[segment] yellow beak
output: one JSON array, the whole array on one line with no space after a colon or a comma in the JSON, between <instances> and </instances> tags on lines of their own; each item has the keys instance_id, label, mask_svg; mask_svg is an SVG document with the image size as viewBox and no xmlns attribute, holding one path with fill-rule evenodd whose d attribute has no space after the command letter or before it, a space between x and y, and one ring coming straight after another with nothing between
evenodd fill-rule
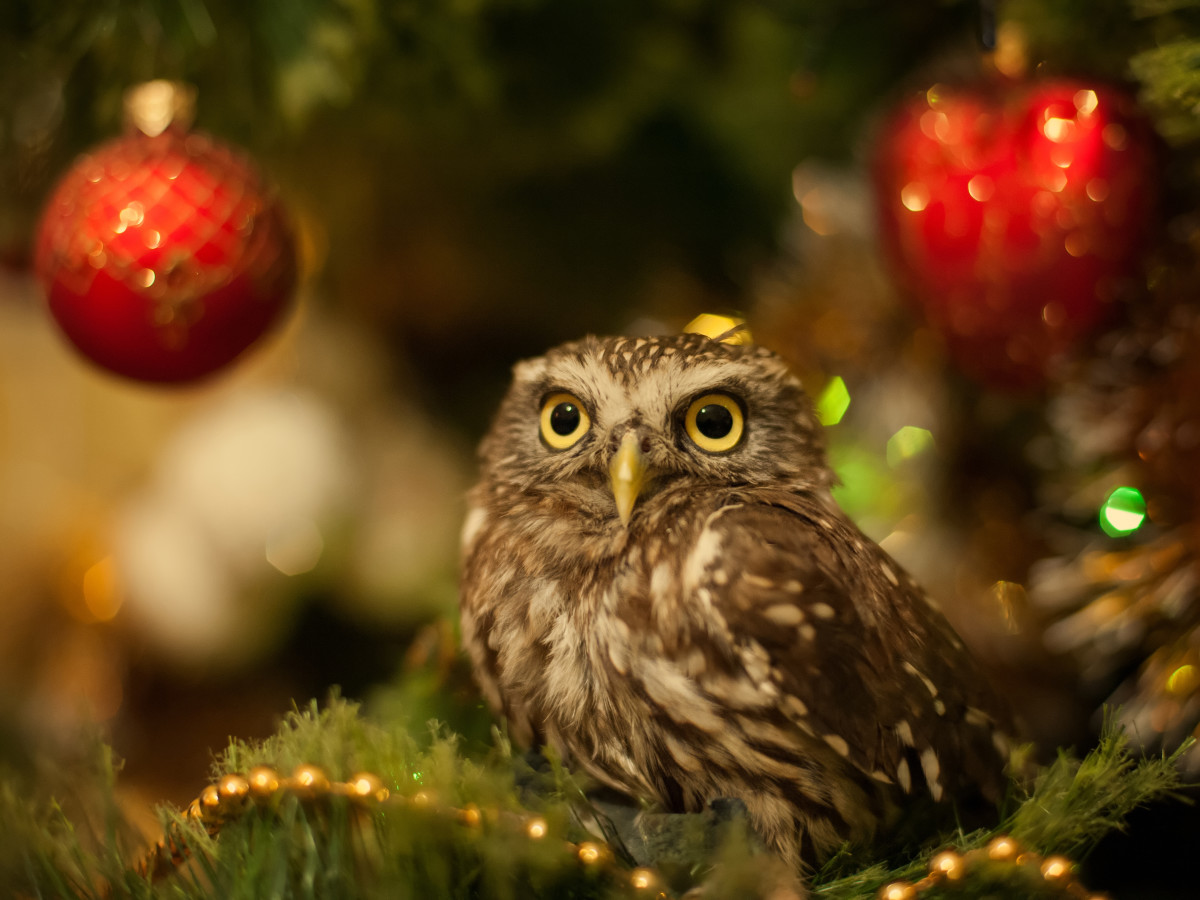
<instances>
[{"instance_id":1,"label":"yellow beak","mask_svg":"<svg viewBox=\"0 0 1200 900\"><path fill-rule=\"evenodd\" d=\"M636 500L645 483L647 470L638 435L633 430L626 432L609 468L612 489L619 517L624 526L628 526Z\"/></svg>"}]
</instances>

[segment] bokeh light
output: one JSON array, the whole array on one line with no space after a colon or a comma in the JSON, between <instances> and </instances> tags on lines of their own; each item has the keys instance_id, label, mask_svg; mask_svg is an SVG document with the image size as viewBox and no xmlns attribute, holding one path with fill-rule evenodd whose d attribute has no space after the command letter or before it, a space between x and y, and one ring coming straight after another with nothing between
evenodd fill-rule
<instances>
[{"instance_id":1,"label":"bokeh light","mask_svg":"<svg viewBox=\"0 0 1200 900\"><path fill-rule=\"evenodd\" d=\"M1112 491L1101 506L1099 512L1099 522L1103 531L1111 537L1122 537L1127 536L1138 530L1144 523L1147 517L1147 507L1143 496L1138 489L1128 486L1121 486Z\"/></svg>"},{"instance_id":2,"label":"bokeh light","mask_svg":"<svg viewBox=\"0 0 1200 900\"><path fill-rule=\"evenodd\" d=\"M888 440L886 453L888 464L893 467L899 465L904 461L920 454L933 446L934 442L932 433L927 429L911 425L906 425L897 430Z\"/></svg>"},{"instance_id":3,"label":"bokeh light","mask_svg":"<svg viewBox=\"0 0 1200 900\"><path fill-rule=\"evenodd\" d=\"M841 421L848 409L851 401L851 397L843 379L839 376L834 376L827 384L818 398L816 404L816 410L819 421L826 426L836 425Z\"/></svg>"}]
</instances>

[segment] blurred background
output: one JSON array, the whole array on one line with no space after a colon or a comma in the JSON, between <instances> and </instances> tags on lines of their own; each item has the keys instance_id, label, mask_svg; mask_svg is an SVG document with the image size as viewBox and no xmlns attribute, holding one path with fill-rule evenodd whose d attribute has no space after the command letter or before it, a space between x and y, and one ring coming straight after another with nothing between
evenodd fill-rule
<instances>
[{"instance_id":1,"label":"blurred background","mask_svg":"<svg viewBox=\"0 0 1200 900\"><path fill-rule=\"evenodd\" d=\"M187 802L227 735L268 735L281 712L332 687L418 722L434 715L475 736L487 726L455 648L457 534L477 442L517 360L584 333L654 333L720 326L734 316L795 365L827 426L840 501L865 530L922 580L1000 683L1043 759L1060 746L1088 747L1110 703L1148 751L1172 750L1200 724L1200 605L1196 593L1200 443L1197 289L1200 3L1195 0L792 0L459 0L442 4L399 0L9 0L0 11L0 735L6 754L63 751L82 730L100 726L123 758L130 802ZM125 120L126 92L151 78L190 84L194 117L152 135ZM1151 811L1135 872L1095 872L1101 883L1143 882L1184 855L1176 812Z\"/></svg>"}]
</instances>

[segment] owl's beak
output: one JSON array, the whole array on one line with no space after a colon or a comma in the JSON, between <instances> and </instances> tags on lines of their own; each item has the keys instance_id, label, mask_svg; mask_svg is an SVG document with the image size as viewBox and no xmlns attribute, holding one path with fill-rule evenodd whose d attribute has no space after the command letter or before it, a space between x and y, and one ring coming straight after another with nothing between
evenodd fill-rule
<instances>
[{"instance_id":1,"label":"owl's beak","mask_svg":"<svg viewBox=\"0 0 1200 900\"><path fill-rule=\"evenodd\" d=\"M626 432L618 449L610 464L609 469L612 489L619 517L623 526L628 526L636 500L646 481L647 470L643 453L640 447L640 438L635 431L631 430Z\"/></svg>"}]
</instances>

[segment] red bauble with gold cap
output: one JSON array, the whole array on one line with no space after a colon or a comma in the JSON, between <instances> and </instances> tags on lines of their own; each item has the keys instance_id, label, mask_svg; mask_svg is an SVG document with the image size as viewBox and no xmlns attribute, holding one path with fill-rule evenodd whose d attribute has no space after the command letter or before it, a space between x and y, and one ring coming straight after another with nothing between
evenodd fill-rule
<instances>
[{"instance_id":1,"label":"red bauble with gold cap","mask_svg":"<svg viewBox=\"0 0 1200 900\"><path fill-rule=\"evenodd\" d=\"M1003 83L968 89L934 87L901 107L885 126L879 140L875 171L882 239L903 290L915 301L963 371L994 387L1023 389L1039 386L1065 356L1108 320L1115 304L1136 277L1157 206L1156 136L1130 96L1116 89L1068 79L1031 83Z\"/></svg>"},{"instance_id":2,"label":"red bauble with gold cap","mask_svg":"<svg viewBox=\"0 0 1200 900\"><path fill-rule=\"evenodd\" d=\"M229 364L279 321L290 304L297 273L294 237L278 199L246 156L205 134L188 131L181 112L191 99L182 87L155 81L130 94L128 106L135 129L79 158L54 190L40 220L35 247L35 266L53 316L70 341L89 359L118 375L149 382L185 382L202 378Z\"/></svg>"}]
</instances>

